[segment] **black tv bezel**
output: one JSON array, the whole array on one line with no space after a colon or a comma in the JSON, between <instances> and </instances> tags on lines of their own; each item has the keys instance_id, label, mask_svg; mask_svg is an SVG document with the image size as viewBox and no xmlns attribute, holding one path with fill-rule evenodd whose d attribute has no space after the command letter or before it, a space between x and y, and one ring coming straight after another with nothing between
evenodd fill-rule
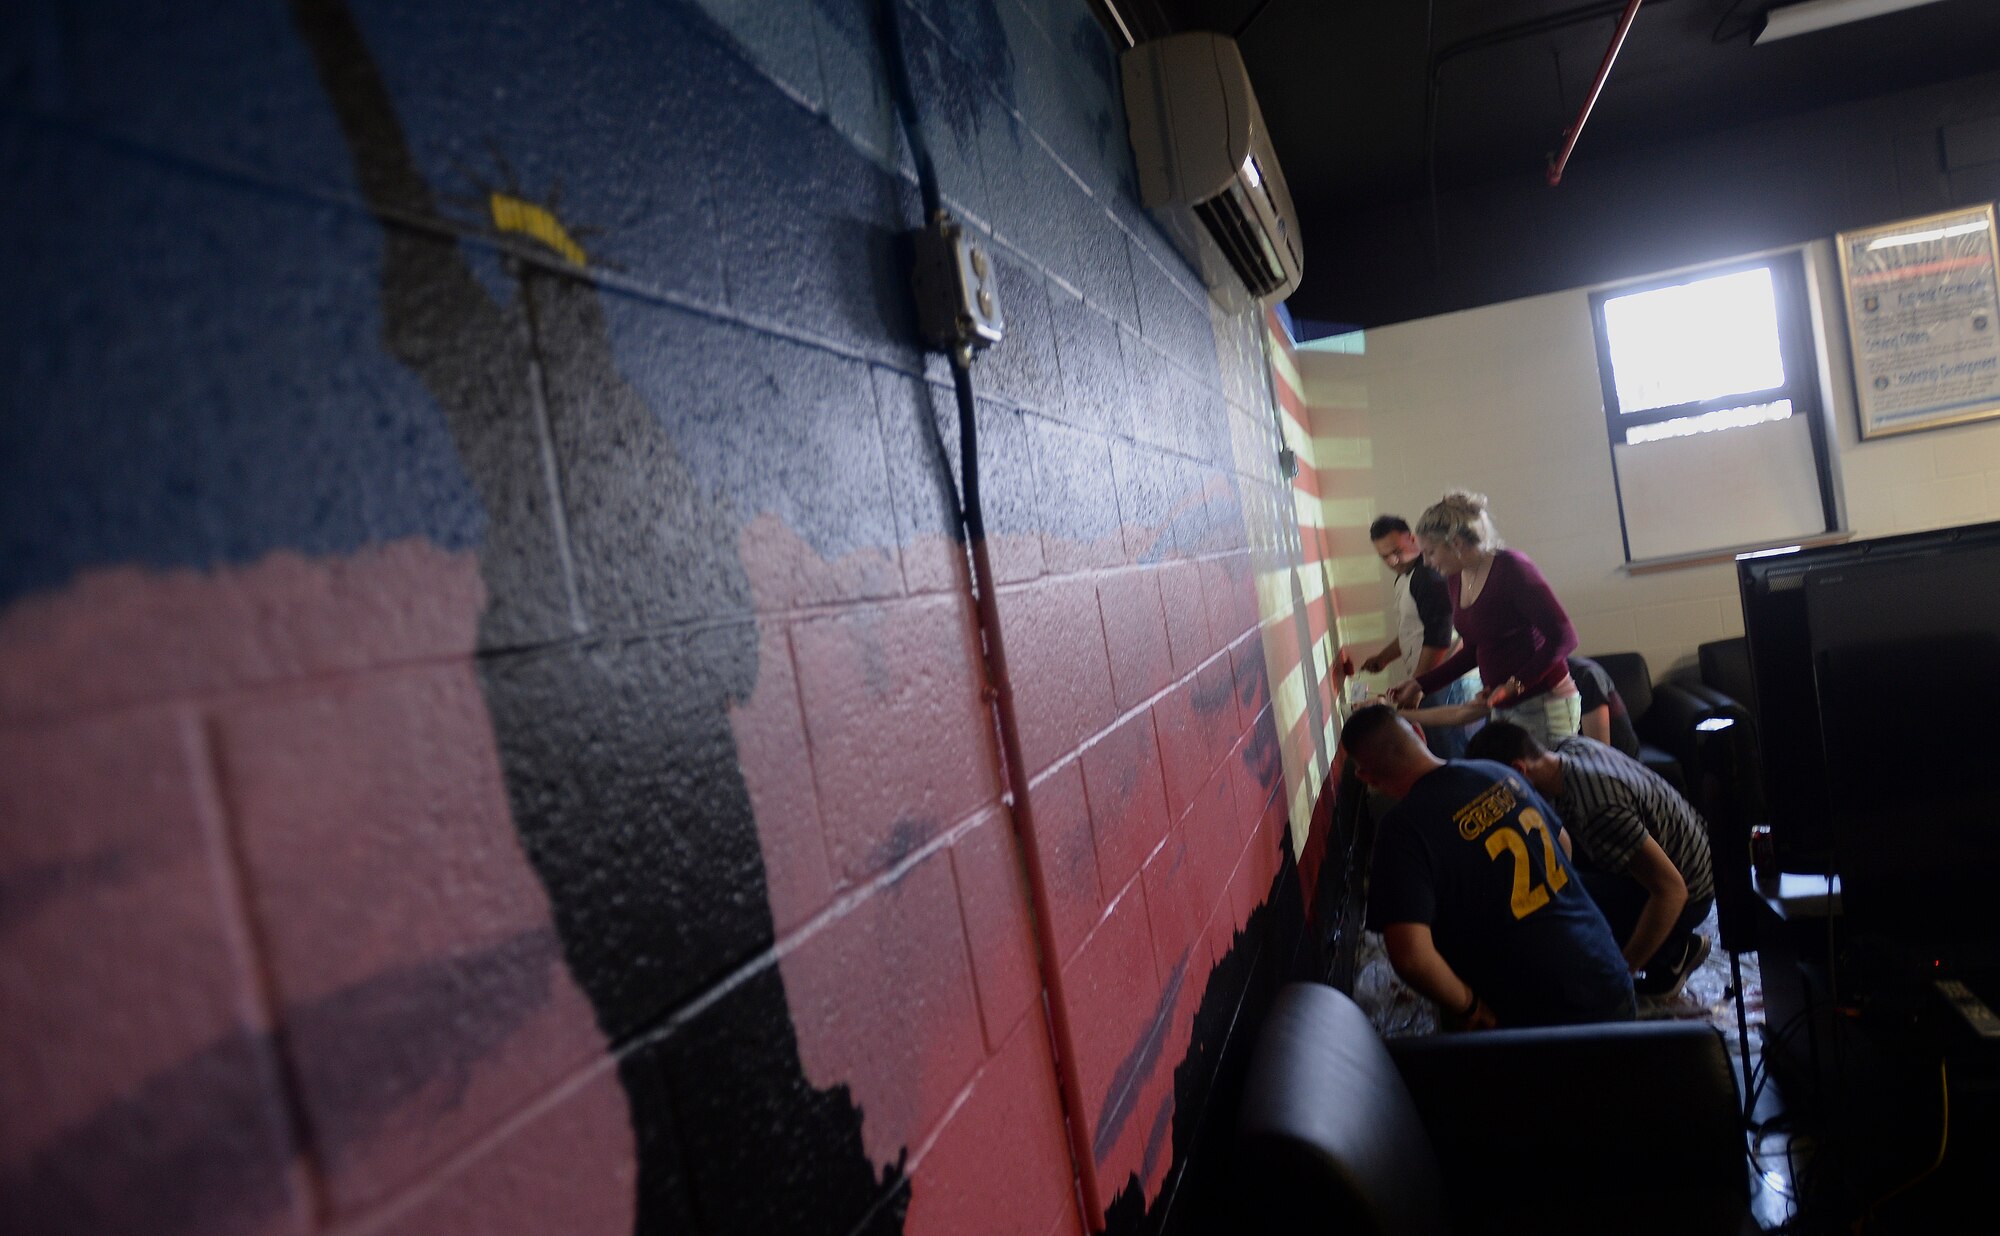
<instances>
[{"instance_id":1,"label":"black tv bezel","mask_svg":"<svg viewBox=\"0 0 2000 1236\"><path fill-rule=\"evenodd\" d=\"M1784 871L1829 874L1838 872L1838 850L1832 820L1804 821L1788 815L1780 806L1796 785L1770 753L1787 725L1796 725L1801 718L1775 715L1771 706L1787 694L1774 678L1786 659L1772 641L1788 636L1799 642L1789 650L1810 660L1810 635L1802 615L1794 631L1773 632L1768 599L1772 593L1797 591L1802 606L1807 576L1814 572L1847 568L1863 562L1902 560L1949 553L1965 547L2000 547L2000 520L1803 548L1795 552L1738 557L1737 577L1752 684L1755 688L1761 762L1778 863ZM1816 693L1811 722L1814 739L1821 734ZM1825 764L1822 745L1817 775L1824 786Z\"/></svg>"}]
</instances>

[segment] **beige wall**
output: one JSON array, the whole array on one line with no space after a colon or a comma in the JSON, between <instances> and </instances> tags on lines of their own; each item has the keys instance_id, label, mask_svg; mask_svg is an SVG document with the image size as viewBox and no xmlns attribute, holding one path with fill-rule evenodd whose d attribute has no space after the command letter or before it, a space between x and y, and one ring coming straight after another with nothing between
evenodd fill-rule
<instances>
[{"instance_id":1,"label":"beige wall","mask_svg":"<svg viewBox=\"0 0 2000 1236\"><path fill-rule=\"evenodd\" d=\"M1504 539L1540 564L1576 624L1584 653L1640 650L1657 677L1692 663L1699 643L1742 633L1733 566L1725 563L1634 576L1626 573L1586 289L1577 289L1368 331L1363 356L1301 351L1299 358L1309 405L1367 409L1372 441L1376 509L1412 518L1450 486L1464 486L1487 493ZM1831 246L1822 241L1806 251L1824 303L1823 368L1847 526L1863 538L2000 518L2000 421L1859 442ZM1689 503L1728 502L1728 492L1690 492Z\"/></svg>"}]
</instances>

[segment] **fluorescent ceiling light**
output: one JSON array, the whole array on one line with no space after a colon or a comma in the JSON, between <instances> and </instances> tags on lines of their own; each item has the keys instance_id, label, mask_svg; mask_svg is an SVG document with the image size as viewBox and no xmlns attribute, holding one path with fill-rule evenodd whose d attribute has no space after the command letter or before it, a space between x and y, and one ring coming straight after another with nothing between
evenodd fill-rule
<instances>
[{"instance_id":1,"label":"fluorescent ceiling light","mask_svg":"<svg viewBox=\"0 0 2000 1236\"><path fill-rule=\"evenodd\" d=\"M1752 42L1759 44L1896 12L1935 2L1937 0L1806 0L1772 9L1765 14L1763 26Z\"/></svg>"},{"instance_id":2,"label":"fluorescent ceiling light","mask_svg":"<svg viewBox=\"0 0 2000 1236\"><path fill-rule=\"evenodd\" d=\"M1870 243L1868 247L1870 251L1893 247L1930 242L1950 237L1983 232L1987 225L1982 220L1940 228L1880 238Z\"/></svg>"}]
</instances>

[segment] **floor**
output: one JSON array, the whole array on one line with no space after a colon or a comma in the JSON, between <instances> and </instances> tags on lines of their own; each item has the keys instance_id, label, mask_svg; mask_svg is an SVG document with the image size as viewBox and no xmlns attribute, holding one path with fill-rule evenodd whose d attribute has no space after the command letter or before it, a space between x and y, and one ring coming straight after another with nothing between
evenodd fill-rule
<instances>
[{"instance_id":1,"label":"floor","mask_svg":"<svg viewBox=\"0 0 2000 1236\"><path fill-rule=\"evenodd\" d=\"M1433 1005L1402 983L1390 968L1378 934L1370 933L1363 937L1353 997L1368 1012L1384 1039L1435 1032L1437 1026ZM1639 1015L1642 1019L1670 1018L1708 1020L1723 1030L1740 1068L1741 1053L1729 955L1714 949L1677 996L1667 999L1641 999ZM1763 1026L1762 984L1755 953L1741 956L1752 1057L1760 1045ZM1714 911L1698 930L1713 941L1719 938Z\"/></svg>"},{"instance_id":2,"label":"floor","mask_svg":"<svg viewBox=\"0 0 2000 1236\"><path fill-rule=\"evenodd\" d=\"M1992 1053L1952 1048L1941 1057L1936 1032L1891 1018L1878 1010L1846 1010L1819 1027L1816 1044L1794 1030L1756 1044L1755 1105L1747 1135L1753 1166L1753 1204L1759 1223L1768 1231L1886 1236L1997 1232L1991 1167L2000 1161L2000 1075ZM1792 1066L1770 1082L1767 1060L1788 1056Z\"/></svg>"}]
</instances>

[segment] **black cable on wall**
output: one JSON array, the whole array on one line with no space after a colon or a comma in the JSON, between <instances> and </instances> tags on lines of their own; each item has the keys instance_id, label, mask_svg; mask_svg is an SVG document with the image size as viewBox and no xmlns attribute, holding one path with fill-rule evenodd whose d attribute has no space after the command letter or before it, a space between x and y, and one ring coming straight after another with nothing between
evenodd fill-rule
<instances>
[{"instance_id":1,"label":"black cable on wall","mask_svg":"<svg viewBox=\"0 0 2000 1236\"><path fill-rule=\"evenodd\" d=\"M1031 912L1044 991L1043 1010L1050 1029L1058 1076L1058 1097L1065 1120L1070 1156L1093 1232L1105 1227L1085 1113L1087 1109L1075 1054L1059 953L1048 935L1052 900L1032 811L1028 774L1012 692L983 515L981 495L976 392L972 377L973 350L962 343L950 352L959 423L961 494L953 495L957 524L954 532L970 559L969 591L977 619L987 681L986 690L1000 747L1015 841L1028 877ZM902 0L881 0L883 46L899 122L912 151L928 228L944 217L941 189L922 126L909 69L902 27ZM941 458L940 473L949 489L950 469Z\"/></svg>"}]
</instances>

